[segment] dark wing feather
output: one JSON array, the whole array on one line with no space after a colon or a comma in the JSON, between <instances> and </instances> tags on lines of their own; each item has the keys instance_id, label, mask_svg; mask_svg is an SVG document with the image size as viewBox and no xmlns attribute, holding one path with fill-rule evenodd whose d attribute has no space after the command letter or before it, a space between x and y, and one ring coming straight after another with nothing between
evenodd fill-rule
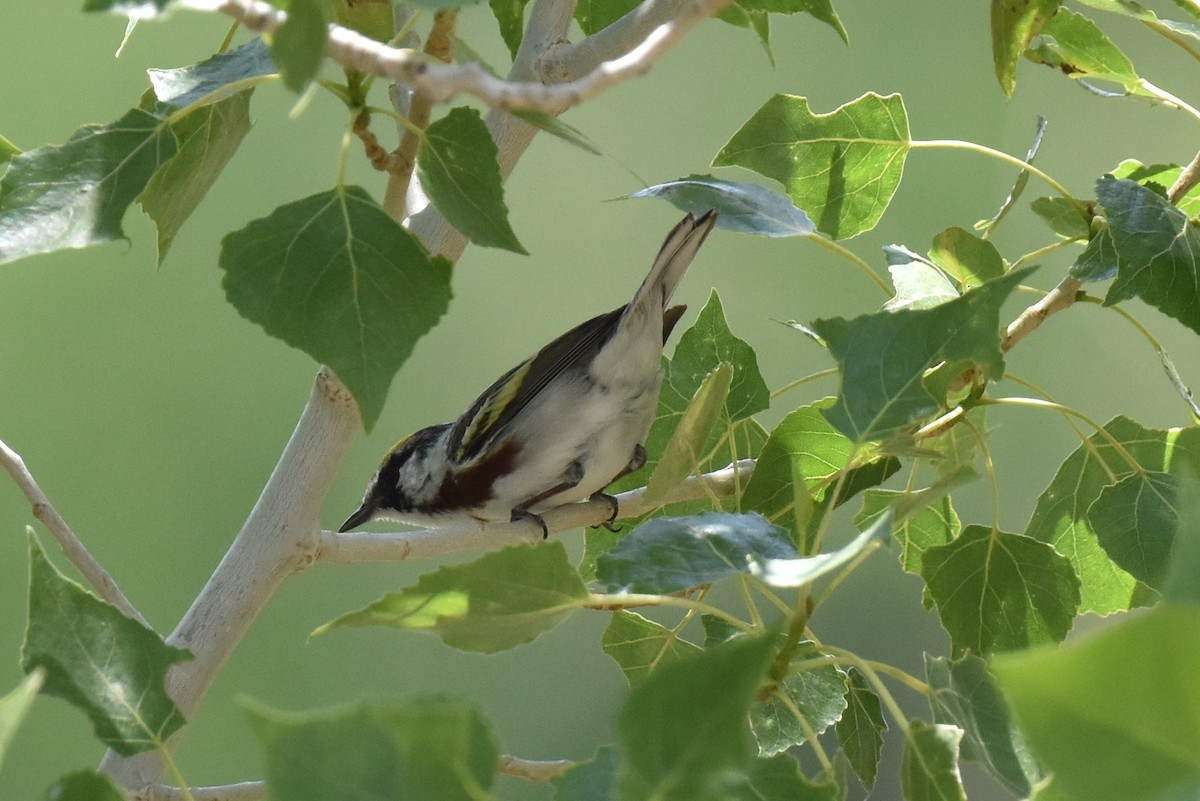
<instances>
[{"instance_id":1,"label":"dark wing feather","mask_svg":"<svg viewBox=\"0 0 1200 801\"><path fill-rule=\"evenodd\" d=\"M626 307L622 307L588 320L565 333L544 347L535 355L503 375L479 396L469 409L455 424L450 443L456 461L463 462L473 459L497 436L501 434L521 411L547 386L566 371L589 363L597 352L612 336ZM513 378L521 373L514 385Z\"/></svg>"}]
</instances>

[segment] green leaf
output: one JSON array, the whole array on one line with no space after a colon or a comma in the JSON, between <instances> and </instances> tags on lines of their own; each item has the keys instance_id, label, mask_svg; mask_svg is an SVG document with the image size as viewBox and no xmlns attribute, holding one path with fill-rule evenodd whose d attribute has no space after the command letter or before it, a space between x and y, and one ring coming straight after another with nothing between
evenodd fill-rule
<instances>
[{"instance_id":1,"label":"green leaf","mask_svg":"<svg viewBox=\"0 0 1200 801\"><path fill-rule=\"evenodd\" d=\"M952 543L928 548L923 554L922 575L951 639L953 653L985 654L1063 639L1071 627L1079 602L1079 582L1069 561L1046 544L1032 538L976 525L967 527Z\"/></svg>"},{"instance_id":2,"label":"green leaf","mask_svg":"<svg viewBox=\"0 0 1200 801\"><path fill-rule=\"evenodd\" d=\"M577 763L562 774L549 780L555 788L554 801L612 801L618 766L618 754L615 746L607 745L601 747L590 761Z\"/></svg>"},{"instance_id":3,"label":"green leaf","mask_svg":"<svg viewBox=\"0 0 1200 801\"><path fill-rule=\"evenodd\" d=\"M463 650L489 653L511 648L532 640L562 622L588 599L588 592L560 542L550 541L533 546L514 546L490 553L468 564L447 566L421 576L414 587L388 594L363 609L345 614L315 630L319 635L337 627L378 625L404 629L436 631L448 645Z\"/></svg>"},{"instance_id":4,"label":"green leaf","mask_svg":"<svg viewBox=\"0 0 1200 801\"><path fill-rule=\"evenodd\" d=\"M899 562L905 571L917 575L921 575L922 555L928 548L949 543L957 537L963 528L948 496L944 496L908 516L898 515L892 534L900 543ZM855 517L855 525L863 531L889 509L901 503L920 500L920 493L892 490L870 489L864 494L863 507Z\"/></svg>"},{"instance_id":5,"label":"green leaf","mask_svg":"<svg viewBox=\"0 0 1200 801\"><path fill-rule=\"evenodd\" d=\"M921 382L925 372L943 362L972 362L980 378L998 379L1004 372L1004 363L1000 348L1000 306L1016 285L1033 271L1028 268L1014 271L932 309L908 309L864 315L854 319L831 318L814 321L813 328L823 337L842 368L842 388L836 405L824 413L832 425L848 437L859 442L885 438L937 411L939 402Z\"/></svg>"},{"instance_id":6,"label":"green leaf","mask_svg":"<svg viewBox=\"0 0 1200 801\"><path fill-rule=\"evenodd\" d=\"M771 696L753 706L750 712L751 730L756 738L760 756L773 756L807 741L809 731L819 735L840 718L847 705L846 675L834 665L824 664L815 668L796 670L785 677L775 688ZM819 651L812 647L808 653L801 652L801 660L806 656L820 656ZM800 711L806 725L800 723L792 710L793 706Z\"/></svg>"},{"instance_id":7,"label":"green leaf","mask_svg":"<svg viewBox=\"0 0 1200 801\"><path fill-rule=\"evenodd\" d=\"M719 296L714 289L693 326L683 333L675 350L667 380L678 393L689 400L694 396L709 374L724 362L731 364L734 370L727 403L727 407L730 420L736 422L769 407L770 393L758 368L756 356L752 347L731 333L726 320Z\"/></svg>"},{"instance_id":8,"label":"green leaf","mask_svg":"<svg viewBox=\"0 0 1200 801\"><path fill-rule=\"evenodd\" d=\"M845 797L837 783L831 780L818 785L810 781L801 773L799 762L793 756L782 754L773 757L755 760L750 770L746 785L734 789L729 801L840 801Z\"/></svg>"},{"instance_id":9,"label":"green leaf","mask_svg":"<svg viewBox=\"0 0 1200 801\"><path fill-rule=\"evenodd\" d=\"M892 526L892 516L889 511L881 516L864 531L848 544L833 552L792 559L786 558L769 558L751 565L751 572L768 585L779 587L797 587L804 586L848 563L861 554L887 538Z\"/></svg>"},{"instance_id":10,"label":"green leaf","mask_svg":"<svg viewBox=\"0 0 1200 801\"><path fill-rule=\"evenodd\" d=\"M661 667L631 691L618 720L618 743L621 756L617 797L627 801L650 799L657 801L726 801L729 786L752 765L752 750L746 717L775 649L776 637L742 638Z\"/></svg>"},{"instance_id":11,"label":"green leaf","mask_svg":"<svg viewBox=\"0 0 1200 801\"><path fill-rule=\"evenodd\" d=\"M880 219L899 183L909 145L908 120L899 94L884 97L869 93L827 114L812 114L804 97L779 94L767 101L728 142L713 161L713 166L742 166L783 184L789 197L815 221L819 230L835 239L849 238L872 228Z\"/></svg>"},{"instance_id":12,"label":"green leaf","mask_svg":"<svg viewBox=\"0 0 1200 801\"><path fill-rule=\"evenodd\" d=\"M2 766L6 752L18 728L28 712L45 679L45 672L39 668L29 673L15 689L0 699L0 766Z\"/></svg>"},{"instance_id":13,"label":"green leaf","mask_svg":"<svg viewBox=\"0 0 1200 801\"><path fill-rule=\"evenodd\" d=\"M626 198L662 198L683 211L700 214L712 209L720 212L716 226L730 230L773 237L810 236L816 234L812 221L785 196L767 188L753 184L724 181L709 175L694 175L652 186L626 196Z\"/></svg>"},{"instance_id":14,"label":"green leaf","mask_svg":"<svg viewBox=\"0 0 1200 801\"><path fill-rule=\"evenodd\" d=\"M489 798L499 754L488 724L473 707L462 701L440 698L426 698L398 704L366 704L330 711L291 713L274 710L258 703L248 704L246 710L266 757L266 781L271 798L290 801L339 801L353 799L422 799L426 801L478 801Z\"/></svg>"},{"instance_id":15,"label":"green leaf","mask_svg":"<svg viewBox=\"0 0 1200 801\"><path fill-rule=\"evenodd\" d=\"M1176 478L1178 482L1179 523L1168 571L1162 587L1162 594L1165 601L1200 605L1200 583L1195 578L1200 575L1200 481L1193 470L1186 466L1178 471Z\"/></svg>"},{"instance_id":16,"label":"green leaf","mask_svg":"<svg viewBox=\"0 0 1200 801\"><path fill-rule=\"evenodd\" d=\"M1182 168L1173 164L1153 164L1145 165L1134 159L1122 160L1111 172L1114 178L1128 178L1145 187L1153 189L1161 194L1165 194L1166 189L1173 186L1182 173ZM1194 186L1174 204L1190 218L1200 213L1200 186Z\"/></svg>"},{"instance_id":17,"label":"green leaf","mask_svg":"<svg viewBox=\"0 0 1200 801\"><path fill-rule=\"evenodd\" d=\"M710 583L737 573L749 573L766 559L788 559L798 555L787 533L759 515L710 512L692 517L658 517L642 523L611 550L596 559L596 577L610 592L667 594Z\"/></svg>"},{"instance_id":18,"label":"green leaf","mask_svg":"<svg viewBox=\"0 0 1200 801\"><path fill-rule=\"evenodd\" d=\"M20 148L15 145L4 136L0 134L0 165L7 164L14 156L18 155L22 152Z\"/></svg>"},{"instance_id":19,"label":"green leaf","mask_svg":"<svg viewBox=\"0 0 1200 801\"><path fill-rule=\"evenodd\" d=\"M125 801L126 797L108 776L89 770L81 770L65 775L49 788L45 796L45 801Z\"/></svg>"},{"instance_id":20,"label":"green leaf","mask_svg":"<svg viewBox=\"0 0 1200 801\"><path fill-rule=\"evenodd\" d=\"M728 24L754 31L772 67L776 65L770 42L770 18L766 12L757 10L752 11L743 6L738 0L733 0L716 14L716 18Z\"/></svg>"},{"instance_id":21,"label":"green leaf","mask_svg":"<svg viewBox=\"0 0 1200 801\"><path fill-rule=\"evenodd\" d=\"M177 146L174 134L154 116L134 108L116 122L102 126L82 126L62 146L45 146L13 156L0 184L0 264L30 255L68 248L80 248L125 237L121 222L126 210L150 180L152 175L175 154Z\"/></svg>"},{"instance_id":22,"label":"green leaf","mask_svg":"<svg viewBox=\"0 0 1200 801\"><path fill-rule=\"evenodd\" d=\"M329 29L325 3L321 0L286 0L287 20L276 30L270 50L271 57L278 69L286 86L293 91L300 92L317 76L324 58Z\"/></svg>"},{"instance_id":23,"label":"green leaf","mask_svg":"<svg viewBox=\"0 0 1200 801\"><path fill-rule=\"evenodd\" d=\"M260 36L247 43L224 53L219 53L197 64L175 69L151 69L147 70L156 97L160 102L181 108L189 105L233 83L273 74L276 70L267 46ZM224 98L214 98L210 103Z\"/></svg>"},{"instance_id":24,"label":"green leaf","mask_svg":"<svg viewBox=\"0 0 1200 801\"><path fill-rule=\"evenodd\" d=\"M882 713L880 700L861 673L855 667L847 670L847 709L835 725L838 742L851 767L869 793L874 788L883 744L882 732L888 728Z\"/></svg>"},{"instance_id":25,"label":"green leaf","mask_svg":"<svg viewBox=\"0 0 1200 801\"><path fill-rule=\"evenodd\" d=\"M1043 27L1056 12L1064 0L991 0L991 24L993 57L996 76L1005 94L1011 97L1015 88L1017 63L1033 38L1039 34Z\"/></svg>"},{"instance_id":26,"label":"green leaf","mask_svg":"<svg viewBox=\"0 0 1200 801\"><path fill-rule=\"evenodd\" d=\"M975 287L1001 276L1005 270L1004 260L990 240L982 239L961 228L949 228L936 235L929 254L930 258L965 287Z\"/></svg>"},{"instance_id":27,"label":"green leaf","mask_svg":"<svg viewBox=\"0 0 1200 801\"><path fill-rule=\"evenodd\" d=\"M911 724L906 737L901 769L901 781L904 798L908 801L967 801L958 767L959 747L963 732L956 727L943 724L929 724L915 719Z\"/></svg>"},{"instance_id":28,"label":"green leaf","mask_svg":"<svg viewBox=\"0 0 1200 801\"><path fill-rule=\"evenodd\" d=\"M1112 279L1117 275L1119 268L1119 261L1109 229L1105 226L1095 234L1070 268L1070 275L1084 282L1094 282Z\"/></svg>"},{"instance_id":29,"label":"green leaf","mask_svg":"<svg viewBox=\"0 0 1200 801\"><path fill-rule=\"evenodd\" d=\"M479 112L473 108L457 107L427 128L418 157L417 169L422 186L437 209L448 221L474 244L500 248L527 255L510 226L497 157L498 151Z\"/></svg>"},{"instance_id":30,"label":"green leaf","mask_svg":"<svg viewBox=\"0 0 1200 801\"><path fill-rule=\"evenodd\" d=\"M1046 222L1053 231L1061 236L1068 238L1082 238L1090 236L1090 226L1091 220L1081 213L1075 204L1065 197L1042 197L1034 200L1031 204L1031 209Z\"/></svg>"},{"instance_id":31,"label":"green leaf","mask_svg":"<svg viewBox=\"0 0 1200 801\"><path fill-rule=\"evenodd\" d=\"M853 444L830 425L821 412L832 405L834 398L826 398L797 409L787 415L771 433L761 451L753 473L742 496L742 508L763 514L785 528L797 530L794 510L779 516L795 503L805 500L797 497L796 475L802 479L807 490L817 492L819 498L824 496L825 488L817 489L846 466L853 450Z\"/></svg>"},{"instance_id":32,"label":"green leaf","mask_svg":"<svg viewBox=\"0 0 1200 801\"><path fill-rule=\"evenodd\" d=\"M580 131L556 118L544 113L529 109L514 109L509 111L513 115L558 138L595 155L601 155L599 148L585 135Z\"/></svg>"},{"instance_id":33,"label":"green leaf","mask_svg":"<svg viewBox=\"0 0 1200 801\"><path fill-rule=\"evenodd\" d=\"M705 453L704 448L727 403L733 372L732 364L724 363L707 376L693 397L661 455L647 484L644 501L651 504L658 502L690 475L696 471Z\"/></svg>"},{"instance_id":34,"label":"green leaf","mask_svg":"<svg viewBox=\"0 0 1200 801\"><path fill-rule=\"evenodd\" d=\"M395 36L395 27L390 0L326 0L327 6L333 10L333 22L343 27L351 29L379 42L388 43Z\"/></svg>"},{"instance_id":35,"label":"green leaf","mask_svg":"<svg viewBox=\"0 0 1200 801\"><path fill-rule=\"evenodd\" d=\"M1119 259L1119 272L1104 301L1105 305L1112 305L1136 296L1200 334L1200 234L1185 214L1156 192L1133 181L1104 176L1097 183L1097 196L1105 211L1112 240Z\"/></svg>"},{"instance_id":36,"label":"green leaf","mask_svg":"<svg viewBox=\"0 0 1200 801\"><path fill-rule=\"evenodd\" d=\"M525 10L529 0L489 0L489 5L496 20L503 40L507 46L511 56L515 58L524 34L524 24Z\"/></svg>"},{"instance_id":37,"label":"green leaf","mask_svg":"<svg viewBox=\"0 0 1200 801\"><path fill-rule=\"evenodd\" d=\"M585 35L589 36L607 27L627 13L639 6L639 0L581 0L577 4L575 10L575 19Z\"/></svg>"},{"instance_id":38,"label":"green leaf","mask_svg":"<svg viewBox=\"0 0 1200 801\"><path fill-rule=\"evenodd\" d=\"M882 307L888 311L903 309L916 309L933 308L961 296L961 292L944 270L940 267L899 245L884 246L888 267L896 293Z\"/></svg>"},{"instance_id":39,"label":"green leaf","mask_svg":"<svg viewBox=\"0 0 1200 801\"><path fill-rule=\"evenodd\" d=\"M1118 84L1129 94L1142 93L1141 81L1132 64L1122 51L1090 20L1065 8L1060 8L1042 29L1040 42L1026 51L1025 55L1032 61L1051 67L1075 79L1101 80Z\"/></svg>"},{"instance_id":40,"label":"green leaf","mask_svg":"<svg viewBox=\"0 0 1200 801\"><path fill-rule=\"evenodd\" d=\"M1177 487L1173 475L1157 472L1131 474L1115 484L1106 486L1088 509L1088 521L1101 546L1116 564L1135 578L1156 590L1161 586L1166 574L1178 524Z\"/></svg>"},{"instance_id":41,"label":"green leaf","mask_svg":"<svg viewBox=\"0 0 1200 801\"><path fill-rule=\"evenodd\" d=\"M249 105L251 92L244 91L193 112L171 127L180 143L179 153L156 172L138 199L157 227L158 265L162 264L180 228L195 210L237 150L250 127Z\"/></svg>"},{"instance_id":42,"label":"green leaf","mask_svg":"<svg viewBox=\"0 0 1200 801\"><path fill-rule=\"evenodd\" d=\"M1010 791L1023 799L1043 777L1022 736L1012 720L1006 703L988 670L986 661L971 654L954 661L925 654L926 678L933 692L929 700L935 720L940 723L951 723L964 730L963 758L980 760Z\"/></svg>"},{"instance_id":43,"label":"green leaf","mask_svg":"<svg viewBox=\"0 0 1200 801\"><path fill-rule=\"evenodd\" d=\"M661 665L675 661L699 650L697 646L681 638L676 632L633 612L622 610L614 614L602 637L602 647L605 653L617 663L631 686L635 686Z\"/></svg>"},{"instance_id":44,"label":"green leaf","mask_svg":"<svg viewBox=\"0 0 1200 801\"><path fill-rule=\"evenodd\" d=\"M91 720L98 738L124 757L163 746L167 738L186 721L165 690L166 673L172 666L191 658L189 651L169 646L155 633L64 577L52 566L34 537L30 535L30 574L29 619L21 654L22 669L28 672L41 667L45 672L44 693L65 699L82 710Z\"/></svg>"},{"instance_id":45,"label":"green leaf","mask_svg":"<svg viewBox=\"0 0 1200 801\"><path fill-rule=\"evenodd\" d=\"M341 186L280 207L224 238L219 263L224 272L223 287L230 302L246 318L262 326L270 334L330 366L355 397L368 432L378 418L393 377L410 354L416 341L433 326L448 307L450 268L443 259L431 259L418 239L388 216L361 187Z\"/></svg>"},{"instance_id":46,"label":"green leaf","mask_svg":"<svg viewBox=\"0 0 1200 801\"><path fill-rule=\"evenodd\" d=\"M83 12L109 12L123 14L133 19L145 19L160 15L166 11L168 7L174 4L175 0L84 0Z\"/></svg>"},{"instance_id":47,"label":"green leaf","mask_svg":"<svg viewBox=\"0 0 1200 801\"><path fill-rule=\"evenodd\" d=\"M1067 796L1090 801L1136 801L1140 799L1188 799L1200 794L1200 682L1200 608L1164 605L1068 644L996 657L992 668L1031 746Z\"/></svg>"},{"instance_id":48,"label":"green leaf","mask_svg":"<svg viewBox=\"0 0 1200 801\"><path fill-rule=\"evenodd\" d=\"M1048 543L1069 559L1080 580L1080 611L1105 615L1128 608L1135 602L1136 580L1117 565L1100 545L1088 514L1089 507L1099 498L1104 488L1135 474L1135 469L1103 435L1096 434L1067 457L1038 501L1026 531L1027 535ZM1173 472L1181 465L1200 475L1200 429L1147 429L1127 417L1116 417L1103 428L1144 471Z\"/></svg>"}]
</instances>

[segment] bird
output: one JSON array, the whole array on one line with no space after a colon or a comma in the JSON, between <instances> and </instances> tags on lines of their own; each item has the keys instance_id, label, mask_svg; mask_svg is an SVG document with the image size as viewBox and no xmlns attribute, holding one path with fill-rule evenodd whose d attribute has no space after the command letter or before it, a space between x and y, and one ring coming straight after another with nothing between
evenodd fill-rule
<instances>
[{"instance_id":1,"label":"bird","mask_svg":"<svg viewBox=\"0 0 1200 801\"><path fill-rule=\"evenodd\" d=\"M611 483L646 464L645 439L656 416L662 379L661 360L663 347L686 307L667 304L717 220L717 211L711 210L697 217L689 213L668 234L643 282L628 303L577 325L498 378L455 421L426 427L401 440L386 453L368 484L361 503L338 529L342 534L375 519L432 527L463 521L530 521L549 536L541 511L595 497L607 501L612 511L606 524L611 526L618 512L616 499L603 492Z\"/></svg>"}]
</instances>

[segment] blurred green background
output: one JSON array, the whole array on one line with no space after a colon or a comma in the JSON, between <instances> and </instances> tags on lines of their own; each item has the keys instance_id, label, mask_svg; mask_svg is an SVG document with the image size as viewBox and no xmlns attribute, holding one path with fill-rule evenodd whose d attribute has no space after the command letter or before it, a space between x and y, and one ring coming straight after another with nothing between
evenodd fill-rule
<instances>
[{"instance_id":1,"label":"blurred green background","mask_svg":"<svg viewBox=\"0 0 1200 801\"><path fill-rule=\"evenodd\" d=\"M1123 158L1186 163L1200 142L1193 120L1176 111L1091 96L1050 70L1023 63L1016 98L1007 101L992 77L987 2L842 3L836 6L850 34L850 46L810 17L773 18L774 68L749 32L715 22L703 25L646 77L621 86L565 116L606 153L597 158L544 135L533 146L506 187L513 225L532 257L470 247L455 271L452 309L400 372L375 433L357 442L326 505L323 524L333 528L353 509L380 454L404 433L455 416L491 379L576 321L627 300L678 211L658 201L605 202L651 183L703 171L724 142L773 92L800 94L822 113L869 91L903 93L915 138L966 138L1023 156L1040 113L1051 121L1038 164L1082 197L1095 179ZM269 85L253 98L255 130L156 272L153 227L135 210L125 220L131 243L31 258L0 269L0 436L21 454L61 513L159 631L169 632L219 560L258 495L307 398L316 365L241 318L224 300L216 263L221 236L281 204L331 187L345 118L341 104L322 94L295 120L287 115L296 97ZM193 785L261 778L260 755L237 702L246 696L289 710L434 692L467 696L492 720L504 751L529 758L585 758L611 736L625 681L598 648L606 614L582 614L528 646L493 656L458 653L430 636L350 629L307 641L312 628L432 569L430 564L316 566L285 584L225 669L192 722L178 760ZM0 33L0 132L25 149L65 140L79 123L116 120L147 87L144 68L182 66L208 56L228 28L225 18L184 12L138 28L120 59L113 58L125 21L26 0L8 0ZM678 295L696 311L717 287L734 331L752 344L772 388L832 364L817 346L774 321L875 311L883 298L850 264L803 240L769 240L719 232L711 239ZM1187 425L1188 416L1145 341L1113 313L1082 304L1049 324L1011 354L1009 368L1101 421L1122 412L1152 426ZM936 232L991 216L1010 188L1015 170L974 154L923 151L910 154L903 183L881 226L847 244L883 272L882 245L896 242L923 253ZM947 648L934 615L920 611L920 581L901 573L893 553L878 554L820 611L813 625L823 639L922 674L921 650ZM1060 419L1046 412L1004 410L990 415L992 453L1002 477L1002 523L1022 532L1038 494L1077 441ZM0 768L0 798L33 799L66 770L95 765L102 752L78 711L48 697L38 701ZM15 686L25 610L27 504L7 480L0 480L0 694ZM1141 27L1095 13L1149 80L1200 103L1195 62ZM1160 337L1186 378L1200 382L1200 353L1193 334L1150 309L1131 307ZM1052 239L1023 202L994 239L1009 260ZM463 12L459 33L496 65L507 60L486 7ZM988 522L991 498L980 480L957 500L964 522ZM788 409L837 389L828 381L789 395L762 420L769 427ZM1074 252L1049 257L1032 283L1047 289L1061 278ZM900 748L889 744L876 797L893 797ZM357 157L350 178L378 194L383 182ZM972 798L1006 797L983 778L967 773ZM504 788L508 798L546 798L545 790L513 781ZM1018 295L1005 311L1011 318L1030 297ZM1034 179L1025 200L1049 193ZM378 118L375 130L388 142L390 125ZM903 696L914 714L924 713L919 699ZM564 537L578 554L580 534ZM754 180L725 169L723 178Z\"/></svg>"}]
</instances>

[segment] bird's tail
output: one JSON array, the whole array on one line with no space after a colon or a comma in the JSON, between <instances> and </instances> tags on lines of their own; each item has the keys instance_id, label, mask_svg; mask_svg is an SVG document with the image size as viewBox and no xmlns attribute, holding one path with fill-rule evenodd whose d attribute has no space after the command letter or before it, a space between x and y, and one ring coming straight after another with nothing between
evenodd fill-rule
<instances>
[{"instance_id":1,"label":"bird's tail","mask_svg":"<svg viewBox=\"0 0 1200 801\"><path fill-rule=\"evenodd\" d=\"M717 211L711 210L697 218L689 213L668 234L647 276L628 307L635 316L642 308L650 308L656 303L661 309L666 307L676 288L717 220Z\"/></svg>"}]
</instances>

